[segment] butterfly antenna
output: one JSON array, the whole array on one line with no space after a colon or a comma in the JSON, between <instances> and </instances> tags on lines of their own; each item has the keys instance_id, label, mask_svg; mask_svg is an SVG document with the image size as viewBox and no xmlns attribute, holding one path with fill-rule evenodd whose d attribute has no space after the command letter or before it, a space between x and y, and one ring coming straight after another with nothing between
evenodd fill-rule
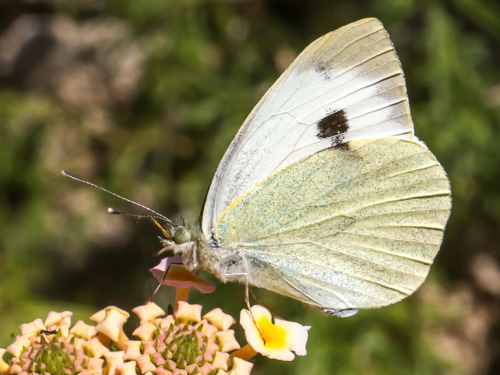
<instances>
[{"instance_id":1,"label":"butterfly antenna","mask_svg":"<svg viewBox=\"0 0 500 375\"><path fill-rule=\"evenodd\" d=\"M124 197L108 190L100 186L85 180L77 177L68 172L63 170L61 173L63 176L68 177L76 181L84 183L93 187L101 190L121 199L135 205L145 209L151 212L156 215L156 217L166 222L173 227L175 227L172 221L163 215L146 206L132 200ZM112 212L108 208L108 212L112 213L119 213L112 208ZM132 216L134 215L129 215ZM142 215L137 215L140 216Z\"/></svg>"},{"instance_id":2,"label":"butterfly antenna","mask_svg":"<svg viewBox=\"0 0 500 375\"><path fill-rule=\"evenodd\" d=\"M166 219L162 216L151 215L145 214L137 214L125 212L120 212L110 207L110 208L107 209L108 214L123 215L139 218L138 219L144 218L149 219L160 229L163 234L165 238L169 239L172 238L173 234L166 231L165 228L156 220L162 220ZM166 223L168 224L168 228L173 231L176 227L169 221Z\"/></svg>"},{"instance_id":3,"label":"butterfly antenna","mask_svg":"<svg viewBox=\"0 0 500 375\"><path fill-rule=\"evenodd\" d=\"M138 214L126 212L122 212L118 211L113 208L109 207L106 211L110 214L118 215L122 215L139 218L140 219L142 218L159 220L163 220L166 219L162 216L153 215L145 214Z\"/></svg>"}]
</instances>

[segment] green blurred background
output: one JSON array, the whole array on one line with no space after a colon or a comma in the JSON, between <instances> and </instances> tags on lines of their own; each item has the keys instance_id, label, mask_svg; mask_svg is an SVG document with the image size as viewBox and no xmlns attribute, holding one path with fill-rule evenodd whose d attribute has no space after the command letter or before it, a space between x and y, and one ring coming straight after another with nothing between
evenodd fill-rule
<instances>
[{"instance_id":1,"label":"green blurred background","mask_svg":"<svg viewBox=\"0 0 500 375\"><path fill-rule=\"evenodd\" d=\"M48 311L74 310L76 319L85 319L94 311L112 304L128 309L143 303L156 285L146 270L157 262L153 253L160 248L157 230L148 222L106 214L106 207L137 213L137 208L104 193L60 176L63 168L172 217L196 218L217 164L243 120L270 85L307 44L327 32L364 17L378 17L390 33L404 67L417 135L430 147L449 174L453 193L453 208L443 247L425 285L411 298L390 307L362 312L350 319L334 319L289 300L262 293L258 294L290 319L312 326L307 356L288 363L257 358L254 374L500 374L500 254L499 250L500 184L500 4L494 0L281 1L151 0L1 0L0 9L0 346L7 345L18 324L45 316ZM205 296L192 292L191 302L204 304L204 312L218 305L235 317L243 306L243 286L219 284L215 294ZM156 302L165 308L172 299L172 291L161 289Z\"/></svg>"}]
</instances>

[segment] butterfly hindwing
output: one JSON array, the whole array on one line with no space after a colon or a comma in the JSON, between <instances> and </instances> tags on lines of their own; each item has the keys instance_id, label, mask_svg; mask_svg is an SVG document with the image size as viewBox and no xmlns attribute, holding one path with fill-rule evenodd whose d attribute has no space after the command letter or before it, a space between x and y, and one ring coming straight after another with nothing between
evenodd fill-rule
<instances>
[{"instance_id":1,"label":"butterfly hindwing","mask_svg":"<svg viewBox=\"0 0 500 375\"><path fill-rule=\"evenodd\" d=\"M439 249L451 206L449 183L444 171L430 151L419 143L393 138L351 141L348 148L330 148L304 158L275 173L236 200L223 214L217 225L216 236L222 248L238 249L247 263L248 281L251 285L262 287L324 309L372 308L394 303L413 293L424 280Z\"/></svg>"}]
</instances>

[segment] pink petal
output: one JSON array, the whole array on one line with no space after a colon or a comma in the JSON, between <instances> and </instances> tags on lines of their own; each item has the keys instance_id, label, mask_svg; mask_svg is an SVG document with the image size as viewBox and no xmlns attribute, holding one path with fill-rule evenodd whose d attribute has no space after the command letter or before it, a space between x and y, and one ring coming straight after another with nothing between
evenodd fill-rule
<instances>
[{"instance_id":1,"label":"pink petal","mask_svg":"<svg viewBox=\"0 0 500 375\"><path fill-rule=\"evenodd\" d=\"M201 279L186 269L183 265L175 264L179 262L175 258L180 256L178 253L176 256L168 258L163 258L158 265L150 270L150 271L157 280L164 285L179 288L194 288L205 294L212 293L215 289L215 284L209 280ZM167 275L165 277L165 271L168 269Z\"/></svg>"}]
</instances>

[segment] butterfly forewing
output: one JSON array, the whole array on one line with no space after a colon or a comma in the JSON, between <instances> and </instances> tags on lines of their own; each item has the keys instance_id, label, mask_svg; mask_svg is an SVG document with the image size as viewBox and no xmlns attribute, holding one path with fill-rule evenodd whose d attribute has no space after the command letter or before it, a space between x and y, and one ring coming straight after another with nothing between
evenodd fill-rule
<instances>
[{"instance_id":1,"label":"butterfly forewing","mask_svg":"<svg viewBox=\"0 0 500 375\"><path fill-rule=\"evenodd\" d=\"M223 248L237 249L247 262L248 282L252 285L265 288L322 308L339 309L378 307L396 302L411 294L425 279L442 241L443 232L451 207L449 183L444 171L430 151L419 143L393 138L351 141L348 148L331 148L302 159L275 173L236 200L224 213L217 224L216 237Z\"/></svg>"},{"instance_id":2,"label":"butterfly forewing","mask_svg":"<svg viewBox=\"0 0 500 375\"><path fill-rule=\"evenodd\" d=\"M217 221L227 207L240 196L273 173L307 156L336 145L341 145L353 140L393 136L413 140L413 131L403 74L398 57L389 38L380 21L373 19L364 19L341 28L318 39L306 48L270 89L248 117L225 154L217 170L208 193L203 215L202 229L207 237L212 236Z\"/></svg>"}]
</instances>

